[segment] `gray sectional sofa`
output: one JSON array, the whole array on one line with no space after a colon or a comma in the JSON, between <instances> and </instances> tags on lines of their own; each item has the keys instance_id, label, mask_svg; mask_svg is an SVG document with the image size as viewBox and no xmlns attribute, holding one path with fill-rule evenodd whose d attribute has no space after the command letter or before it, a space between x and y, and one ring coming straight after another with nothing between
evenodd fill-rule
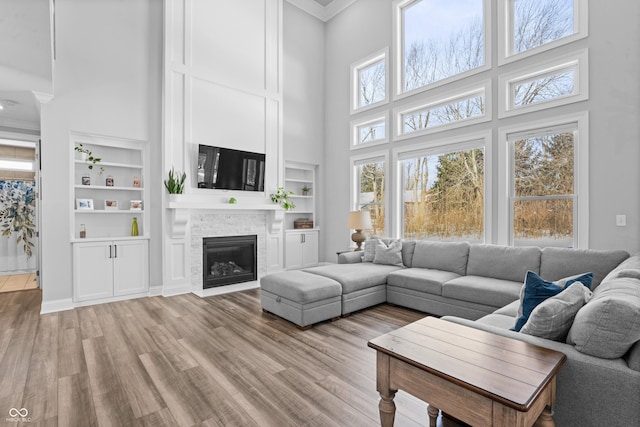
<instances>
[{"instance_id":1,"label":"gray sectional sofa","mask_svg":"<svg viewBox=\"0 0 640 427\"><path fill-rule=\"evenodd\" d=\"M329 283L334 291L340 284L340 310L342 315L381 303L387 302L440 316L447 320L554 349L566 354L569 358L558 375L557 392L554 418L557 426L623 426L640 425L640 254L630 257L626 251L612 250L603 251L556 248L519 248L490 245L420 241L402 241L400 262L363 262L363 252L344 253L339 256L339 264L325 265L296 272L298 282L303 288L308 285L310 294L317 295L320 282ZM527 271L532 271L549 281L593 271L592 299L578 312L566 342L555 341L509 330L515 325L520 303L520 294ZM280 306L278 286L291 272L263 277L263 307L277 314ZM315 310L324 306L322 301L308 301ZM332 293L332 313L337 312L336 299ZM304 314L306 307L304 303L294 308ZM624 317L623 321L616 318L621 313ZM391 240L379 239L388 244Z\"/></svg>"}]
</instances>

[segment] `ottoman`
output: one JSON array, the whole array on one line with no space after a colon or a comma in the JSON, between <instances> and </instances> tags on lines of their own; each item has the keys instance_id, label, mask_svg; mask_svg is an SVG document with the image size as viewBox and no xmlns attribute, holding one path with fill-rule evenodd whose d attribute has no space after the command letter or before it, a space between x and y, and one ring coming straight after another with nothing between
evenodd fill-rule
<instances>
[{"instance_id":1,"label":"ottoman","mask_svg":"<svg viewBox=\"0 0 640 427\"><path fill-rule=\"evenodd\" d=\"M332 279L298 270L292 270L268 275L260 279L261 291L261 302L263 310L281 317L301 327L309 327L315 323L341 316L341 301L342 287L338 282Z\"/></svg>"}]
</instances>

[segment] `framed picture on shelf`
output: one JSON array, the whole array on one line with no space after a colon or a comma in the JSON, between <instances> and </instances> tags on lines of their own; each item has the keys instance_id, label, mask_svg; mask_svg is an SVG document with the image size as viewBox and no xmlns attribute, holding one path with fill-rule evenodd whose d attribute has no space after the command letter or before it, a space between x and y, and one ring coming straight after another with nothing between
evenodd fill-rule
<instances>
[{"instance_id":1,"label":"framed picture on shelf","mask_svg":"<svg viewBox=\"0 0 640 427\"><path fill-rule=\"evenodd\" d=\"M76 199L76 209L79 210L93 210L94 206L93 199Z\"/></svg>"},{"instance_id":2,"label":"framed picture on shelf","mask_svg":"<svg viewBox=\"0 0 640 427\"><path fill-rule=\"evenodd\" d=\"M130 203L130 210L142 210L142 201L140 200L131 200Z\"/></svg>"},{"instance_id":3,"label":"framed picture on shelf","mask_svg":"<svg viewBox=\"0 0 640 427\"><path fill-rule=\"evenodd\" d=\"M118 201L116 200L105 200L104 203L104 209L110 211L118 210Z\"/></svg>"}]
</instances>

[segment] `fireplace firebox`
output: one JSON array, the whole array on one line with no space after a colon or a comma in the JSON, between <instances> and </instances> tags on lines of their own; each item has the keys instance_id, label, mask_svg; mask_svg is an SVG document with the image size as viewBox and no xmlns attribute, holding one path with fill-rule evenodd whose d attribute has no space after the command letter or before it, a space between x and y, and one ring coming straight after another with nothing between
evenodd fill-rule
<instances>
[{"instance_id":1,"label":"fireplace firebox","mask_svg":"<svg viewBox=\"0 0 640 427\"><path fill-rule=\"evenodd\" d=\"M209 237L203 238L203 289L257 280L257 236L252 234L247 236L237 236Z\"/></svg>"}]
</instances>

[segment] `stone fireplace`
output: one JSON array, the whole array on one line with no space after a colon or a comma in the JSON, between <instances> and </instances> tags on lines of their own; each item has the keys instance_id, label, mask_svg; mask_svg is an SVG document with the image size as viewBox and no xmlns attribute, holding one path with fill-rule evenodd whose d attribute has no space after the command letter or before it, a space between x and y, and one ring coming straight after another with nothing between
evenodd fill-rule
<instances>
[{"instance_id":1,"label":"stone fireplace","mask_svg":"<svg viewBox=\"0 0 640 427\"><path fill-rule=\"evenodd\" d=\"M257 235L244 235L240 236L203 237L203 289L257 280Z\"/></svg>"}]
</instances>

